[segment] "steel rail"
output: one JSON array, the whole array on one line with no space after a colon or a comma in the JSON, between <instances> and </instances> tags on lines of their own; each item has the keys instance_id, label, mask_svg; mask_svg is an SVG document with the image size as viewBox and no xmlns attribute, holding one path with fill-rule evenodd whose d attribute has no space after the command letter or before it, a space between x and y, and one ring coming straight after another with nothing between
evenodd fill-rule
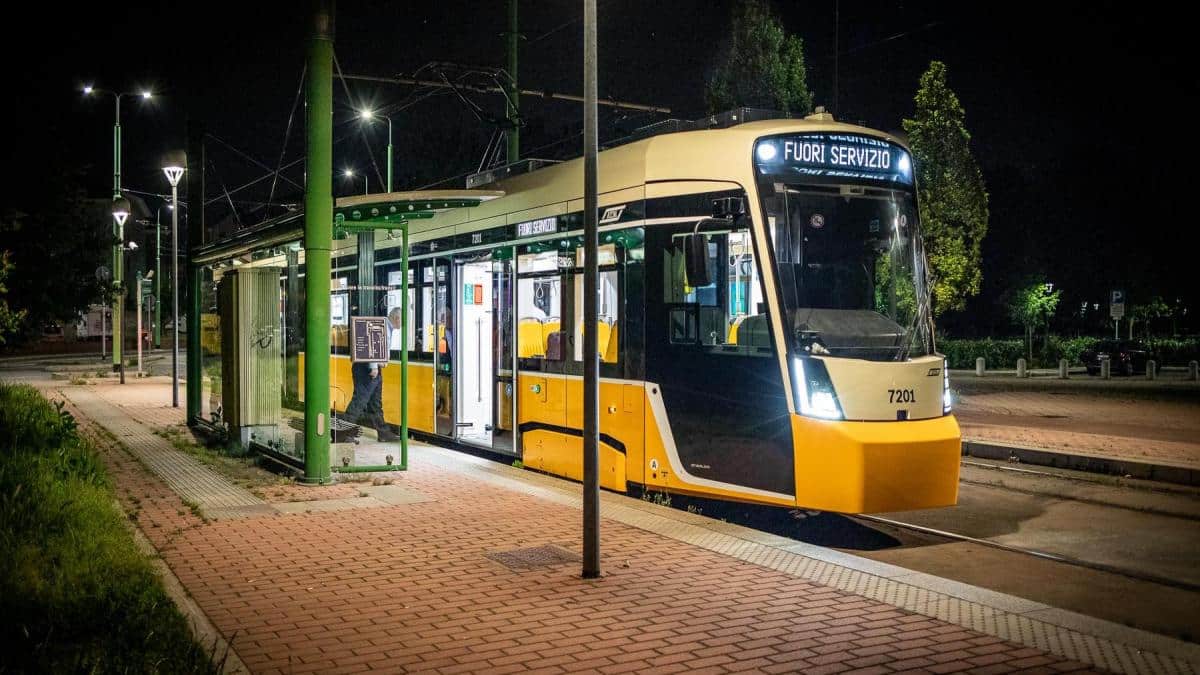
<instances>
[{"instance_id":1,"label":"steel rail","mask_svg":"<svg viewBox=\"0 0 1200 675\"><path fill-rule=\"evenodd\" d=\"M1039 550L1019 547L988 540L877 516L865 515L853 515L848 517L953 540L967 542L1060 563L1085 568L1194 592L1200 592L1200 584L1174 579L1153 574L1080 559Z\"/></svg>"}]
</instances>

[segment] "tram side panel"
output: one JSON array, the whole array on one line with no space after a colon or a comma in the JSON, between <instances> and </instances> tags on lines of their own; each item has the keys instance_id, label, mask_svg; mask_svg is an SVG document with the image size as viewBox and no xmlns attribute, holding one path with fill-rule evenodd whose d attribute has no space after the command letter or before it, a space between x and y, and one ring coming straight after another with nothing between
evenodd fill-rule
<instances>
[{"instance_id":1,"label":"tram side panel","mask_svg":"<svg viewBox=\"0 0 1200 675\"><path fill-rule=\"evenodd\" d=\"M434 408L432 396L433 380L432 363L409 362L409 427L414 430L433 434L433 418ZM330 355L330 394L331 408L337 412L344 412L353 394L352 364L348 356ZM392 360L382 371L384 376L382 400L385 422L400 425L400 363ZM300 351L298 365L299 399L304 402L304 366L306 354Z\"/></svg>"}]
</instances>

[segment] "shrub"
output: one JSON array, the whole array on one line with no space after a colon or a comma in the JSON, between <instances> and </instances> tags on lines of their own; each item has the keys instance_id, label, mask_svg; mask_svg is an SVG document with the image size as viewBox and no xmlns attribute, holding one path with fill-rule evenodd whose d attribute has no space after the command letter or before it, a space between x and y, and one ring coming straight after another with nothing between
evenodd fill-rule
<instances>
[{"instance_id":1,"label":"shrub","mask_svg":"<svg viewBox=\"0 0 1200 675\"><path fill-rule=\"evenodd\" d=\"M962 369L974 369L976 360L980 356L984 357L988 368L1015 368L1018 359L1026 356L1026 347L1023 339L943 339L937 340L937 349L947 356L949 368Z\"/></svg>"},{"instance_id":2,"label":"shrub","mask_svg":"<svg viewBox=\"0 0 1200 675\"><path fill-rule=\"evenodd\" d=\"M976 357L983 356L989 369L1014 369L1018 358L1028 358L1028 347L1023 339L954 339L940 338L937 343L938 349L947 356L950 368L961 369L974 369ZM1084 337L1066 338L1050 336L1044 348L1043 339L1035 338L1033 345L1033 360L1029 367L1049 368L1056 367L1060 359L1066 358L1070 366L1082 366L1082 353L1092 348L1104 338L1096 337ZM1153 355L1158 359L1159 365L1183 366L1192 360L1200 360L1200 338L1159 338L1146 343Z\"/></svg>"}]
</instances>

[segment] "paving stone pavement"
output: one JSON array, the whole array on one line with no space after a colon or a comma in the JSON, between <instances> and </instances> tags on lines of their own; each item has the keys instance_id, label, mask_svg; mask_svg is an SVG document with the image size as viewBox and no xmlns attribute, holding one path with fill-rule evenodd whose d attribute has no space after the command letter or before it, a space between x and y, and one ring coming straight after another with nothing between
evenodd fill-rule
<instances>
[{"instance_id":1,"label":"paving stone pavement","mask_svg":"<svg viewBox=\"0 0 1200 675\"><path fill-rule=\"evenodd\" d=\"M201 521L180 509L174 493L227 495L214 484L190 485L193 472L164 470L161 480L119 452L105 455L122 493L139 495L139 525L189 592L254 673L339 672L795 672L1064 672L1103 669L1121 672L1198 672L1195 647L1021 600L609 493L602 495L603 580L582 580L574 563L511 570L487 555L547 545L579 553L579 486L445 450L420 446L412 449L409 472L394 474L394 486L363 486L361 502L332 487L344 507L240 502L231 506L266 506L289 515ZM109 429L140 456L176 451L119 407L84 387L62 387L81 413ZM148 467L171 466L172 459L143 460Z\"/></svg>"},{"instance_id":2,"label":"paving stone pavement","mask_svg":"<svg viewBox=\"0 0 1200 675\"><path fill-rule=\"evenodd\" d=\"M85 415L108 430L185 501L195 504L208 515L215 517L231 517L277 513L274 508L245 489L235 485L223 476L187 454L174 448L169 440L154 433L153 429L131 417L129 413L108 400L94 387L73 387L63 392Z\"/></svg>"}]
</instances>

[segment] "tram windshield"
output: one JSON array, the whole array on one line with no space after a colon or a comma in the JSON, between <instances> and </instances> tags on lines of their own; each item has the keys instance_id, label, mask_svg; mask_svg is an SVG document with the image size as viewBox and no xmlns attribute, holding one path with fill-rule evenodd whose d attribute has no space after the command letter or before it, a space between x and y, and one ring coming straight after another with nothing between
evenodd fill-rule
<instances>
[{"instance_id":1,"label":"tram windshield","mask_svg":"<svg viewBox=\"0 0 1200 675\"><path fill-rule=\"evenodd\" d=\"M782 297L797 348L815 353L878 360L899 360L932 352L926 266L915 201L909 190L833 184L776 184L764 186L764 205L774 250Z\"/></svg>"}]
</instances>

